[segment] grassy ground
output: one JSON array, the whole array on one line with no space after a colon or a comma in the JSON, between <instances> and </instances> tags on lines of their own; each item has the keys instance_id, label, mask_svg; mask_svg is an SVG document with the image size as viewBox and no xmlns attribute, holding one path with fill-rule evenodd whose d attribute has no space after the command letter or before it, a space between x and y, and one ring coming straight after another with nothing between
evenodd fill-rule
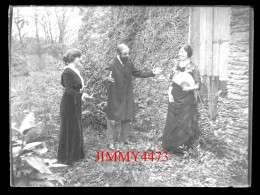
<instances>
[{"instance_id":1,"label":"grassy ground","mask_svg":"<svg viewBox=\"0 0 260 195\"><path fill-rule=\"evenodd\" d=\"M182 156L171 154L168 153L168 160L163 162L161 157L160 161L148 159L145 161L139 157L135 162L132 158L129 162L125 161L115 162L113 161L95 162L97 155L97 151L108 151L112 155L114 151L109 151L107 147L106 136L105 130L101 131L90 127L84 129L85 148L86 158L70 167L52 168L53 172L65 178L64 186L164 186L183 187L187 186L192 187L226 187L230 186L239 187L243 187L248 186L248 162L245 155L238 154L229 149L229 145L222 140L225 135L225 129L220 130L228 122L228 118L220 114L214 124L209 122L200 104L201 119L200 123L203 134L200 140L200 144L196 143L194 149ZM59 127L59 104L62 94L62 89L60 86L60 78L61 70L54 66L47 66L44 70L38 71L31 71L29 76L17 77L11 78L11 88L16 90L16 97L12 98L11 103L12 120L19 124L25 115L23 111L28 110L35 112L36 120L41 123L29 136L30 138L38 136L39 134L50 135L54 138L45 142L49 150L45 155L46 158L55 158L57 154ZM134 123L130 138L132 144L121 149L123 156L128 151L140 152L140 154L147 153L147 157L153 151L163 151L160 141L158 141L156 131L145 129ZM225 98L220 98L219 109L225 113L225 106L226 102ZM220 138L214 135L214 128L224 135ZM162 115L160 121L164 121L165 115ZM155 157L155 159L159 158L157 153ZM53 184L60 186L59 182Z\"/></svg>"}]
</instances>

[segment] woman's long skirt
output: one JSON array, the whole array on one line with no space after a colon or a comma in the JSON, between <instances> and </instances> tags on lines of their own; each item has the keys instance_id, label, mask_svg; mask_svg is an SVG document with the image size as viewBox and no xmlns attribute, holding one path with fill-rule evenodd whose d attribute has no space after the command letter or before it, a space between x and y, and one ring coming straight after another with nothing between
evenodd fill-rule
<instances>
[{"instance_id":1,"label":"woman's long skirt","mask_svg":"<svg viewBox=\"0 0 260 195\"><path fill-rule=\"evenodd\" d=\"M61 100L60 109L60 120L61 118L60 132L59 143L58 154L57 158L60 163L68 164L69 165L76 161L83 159L85 157L84 150L84 144L82 128L82 115L81 100L79 97L76 105L72 96L68 96L65 92Z\"/></svg>"},{"instance_id":2,"label":"woman's long skirt","mask_svg":"<svg viewBox=\"0 0 260 195\"><path fill-rule=\"evenodd\" d=\"M173 94L175 93L175 102L168 104L168 109L165 127L164 132L162 139L162 146L165 150L175 152L179 152L183 153L183 152L188 150L192 145L193 141L200 135L200 132L198 124L198 116L197 105L193 93L185 93L181 92L179 88L175 86L175 92L171 92Z\"/></svg>"}]
</instances>

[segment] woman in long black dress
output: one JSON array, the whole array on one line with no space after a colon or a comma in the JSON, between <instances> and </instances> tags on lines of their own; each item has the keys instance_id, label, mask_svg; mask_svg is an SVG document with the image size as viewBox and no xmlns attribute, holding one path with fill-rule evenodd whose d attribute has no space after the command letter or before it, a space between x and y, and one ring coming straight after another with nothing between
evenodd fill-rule
<instances>
[{"instance_id":1,"label":"woman in long black dress","mask_svg":"<svg viewBox=\"0 0 260 195\"><path fill-rule=\"evenodd\" d=\"M199 90L201 83L200 74L197 66L188 59L192 56L192 49L187 43L181 46L179 53L179 57L180 61L175 69L175 73L182 72L188 72L193 78L196 83L190 86L183 87L172 81L169 90L169 98L168 111L164 130L162 138L162 146L165 150L173 152L182 153L187 150L191 147L192 143L200 134L198 123L198 116L197 105L196 100L194 94L194 90ZM172 76L174 77L174 73Z\"/></svg>"},{"instance_id":2,"label":"woman in long black dress","mask_svg":"<svg viewBox=\"0 0 260 195\"><path fill-rule=\"evenodd\" d=\"M81 119L82 115L82 101L86 98L93 98L85 93L80 92L84 86L84 81L80 73L79 69L82 65L80 61L81 59L81 51L77 49L69 49L63 57L63 61L67 64L61 76L61 84L64 88L64 93L61 100L60 107L60 116L61 120L60 131L59 143L58 154L57 158L59 162L65 164L70 165L74 162L84 158L85 157L84 150L84 144L82 128L82 123Z\"/></svg>"}]
</instances>

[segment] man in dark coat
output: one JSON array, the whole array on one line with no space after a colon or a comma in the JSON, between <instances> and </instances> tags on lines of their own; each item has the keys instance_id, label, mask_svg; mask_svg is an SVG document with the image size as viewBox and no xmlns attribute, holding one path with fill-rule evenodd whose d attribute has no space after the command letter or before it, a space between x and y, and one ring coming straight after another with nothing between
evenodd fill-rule
<instances>
[{"instance_id":1,"label":"man in dark coat","mask_svg":"<svg viewBox=\"0 0 260 195\"><path fill-rule=\"evenodd\" d=\"M116 137L116 124L119 123L121 127L120 135L121 141L125 144L129 143L128 137L130 129L130 121L134 119L135 115L134 106L134 97L132 81L132 76L140 78L146 78L155 76L156 74L160 74L162 70L160 68L156 68L151 71L141 71L136 69L134 65L129 59L129 49L125 44L121 44L117 46L117 54L116 58L105 67L105 73L103 77L104 81L108 81L108 91L107 108L106 112L107 116L107 132L109 143L109 148L114 149L114 145Z\"/></svg>"}]
</instances>

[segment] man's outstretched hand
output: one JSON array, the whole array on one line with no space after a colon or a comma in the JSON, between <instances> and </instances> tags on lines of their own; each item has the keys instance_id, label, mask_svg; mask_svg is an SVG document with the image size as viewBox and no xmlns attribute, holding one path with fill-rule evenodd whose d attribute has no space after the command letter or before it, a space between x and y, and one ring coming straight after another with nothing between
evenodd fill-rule
<instances>
[{"instance_id":1,"label":"man's outstretched hand","mask_svg":"<svg viewBox=\"0 0 260 195\"><path fill-rule=\"evenodd\" d=\"M161 68L155 68L152 70L153 74L158 75L156 74L161 74L162 70Z\"/></svg>"}]
</instances>

